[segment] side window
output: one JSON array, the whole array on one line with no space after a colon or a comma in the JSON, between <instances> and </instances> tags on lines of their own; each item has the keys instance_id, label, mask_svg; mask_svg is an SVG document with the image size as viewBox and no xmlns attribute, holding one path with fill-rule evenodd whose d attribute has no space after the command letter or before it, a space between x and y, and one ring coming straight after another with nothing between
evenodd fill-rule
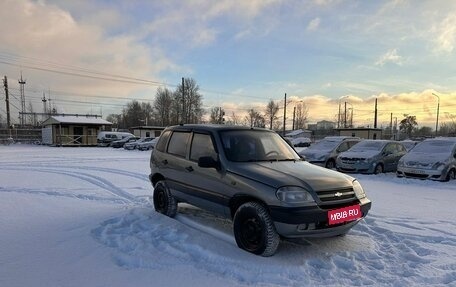
<instances>
[{"instance_id":1,"label":"side window","mask_svg":"<svg viewBox=\"0 0 456 287\"><path fill-rule=\"evenodd\" d=\"M186 156L186 152L188 139L190 134L190 132L173 132L170 139L168 147L168 153L179 156L184 157Z\"/></svg>"},{"instance_id":2,"label":"side window","mask_svg":"<svg viewBox=\"0 0 456 287\"><path fill-rule=\"evenodd\" d=\"M349 146L349 149L358 143L358 141L350 141L348 142Z\"/></svg>"},{"instance_id":3,"label":"side window","mask_svg":"<svg viewBox=\"0 0 456 287\"><path fill-rule=\"evenodd\" d=\"M167 131L163 133L163 134L160 138L155 148L157 150L161 152L164 152L166 148L166 145L168 141L169 137L171 133L170 131Z\"/></svg>"},{"instance_id":4,"label":"side window","mask_svg":"<svg viewBox=\"0 0 456 287\"><path fill-rule=\"evenodd\" d=\"M217 158L213 143L210 135L206 134L201 134L195 133L193 137L190 154L190 160L194 161L198 161L199 158L205 156L211 156L215 161Z\"/></svg>"},{"instance_id":5,"label":"side window","mask_svg":"<svg viewBox=\"0 0 456 287\"><path fill-rule=\"evenodd\" d=\"M384 153L388 155L388 154L392 154L396 153L396 152L394 144L390 144L392 143L388 144L387 145L384 150Z\"/></svg>"},{"instance_id":6,"label":"side window","mask_svg":"<svg viewBox=\"0 0 456 287\"><path fill-rule=\"evenodd\" d=\"M405 147L399 144L396 144L396 148L398 152L405 152L406 151Z\"/></svg>"},{"instance_id":7,"label":"side window","mask_svg":"<svg viewBox=\"0 0 456 287\"><path fill-rule=\"evenodd\" d=\"M339 151L337 152L342 152L347 151L349 147L348 146L348 142L344 142L340 144L337 150Z\"/></svg>"}]
</instances>

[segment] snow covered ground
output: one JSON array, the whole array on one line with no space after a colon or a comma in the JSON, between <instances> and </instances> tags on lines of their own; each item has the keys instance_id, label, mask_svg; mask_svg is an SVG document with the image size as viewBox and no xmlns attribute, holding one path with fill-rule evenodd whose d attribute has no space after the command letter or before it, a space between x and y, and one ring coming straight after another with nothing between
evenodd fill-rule
<instances>
[{"instance_id":1,"label":"snow covered ground","mask_svg":"<svg viewBox=\"0 0 456 287\"><path fill-rule=\"evenodd\" d=\"M255 256L238 249L231 232L231 222L189 206L182 206L176 219L171 219L154 212L148 200L153 191L148 180L150 152L128 151L109 148L63 148L21 145L0 146L0 287L25 286L268 286L313 286L317 285L340 286L456 286L456 181L446 183L396 178L393 174L371 175L357 175L373 204L370 214L344 237L327 239L297 240L282 242L276 255L269 258Z\"/></svg>"}]
</instances>

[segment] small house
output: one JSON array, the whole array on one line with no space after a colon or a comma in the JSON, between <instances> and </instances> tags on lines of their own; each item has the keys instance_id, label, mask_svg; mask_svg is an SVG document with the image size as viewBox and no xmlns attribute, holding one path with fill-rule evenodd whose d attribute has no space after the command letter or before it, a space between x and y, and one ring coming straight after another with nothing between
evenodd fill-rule
<instances>
[{"instance_id":1,"label":"small house","mask_svg":"<svg viewBox=\"0 0 456 287\"><path fill-rule=\"evenodd\" d=\"M383 134L383 130L378 128L338 128L340 129L335 129L339 132L339 136L360 137L358 138L367 139L382 139Z\"/></svg>"},{"instance_id":2,"label":"small house","mask_svg":"<svg viewBox=\"0 0 456 287\"><path fill-rule=\"evenodd\" d=\"M97 146L97 136L98 132L111 128L112 123L105 120L98 116L78 115L69 115L62 114L58 115L52 115L42 123L42 144L61 146Z\"/></svg>"},{"instance_id":3,"label":"small house","mask_svg":"<svg viewBox=\"0 0 456 287\"><path fill-rule=\"evenodd\" d=\"M164 129L164 127L152 126L137 126L135 127L131 127L129 130L136 136L142 138L146 137L150 137L155 138L161 135L161 133Z\"/></svg>"}]
</instances>

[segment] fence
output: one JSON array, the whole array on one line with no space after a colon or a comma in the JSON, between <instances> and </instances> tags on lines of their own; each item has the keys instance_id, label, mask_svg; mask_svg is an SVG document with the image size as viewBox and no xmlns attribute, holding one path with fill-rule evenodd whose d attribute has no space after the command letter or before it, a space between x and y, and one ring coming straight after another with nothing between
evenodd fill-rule
<instances>
[{"instance_id":1,"label":"fence","mask_svg":"<svg viewBox=\"0 0 456 287\"><path fill-rule=\"evenodd\" d=\"M6 129L2 128L4 129L0 129L0 143L3 144L8 144L12 142L29 143L33 143L40 142L42 136L41 129L23 128Z\"/></svg>"}]
</instances>

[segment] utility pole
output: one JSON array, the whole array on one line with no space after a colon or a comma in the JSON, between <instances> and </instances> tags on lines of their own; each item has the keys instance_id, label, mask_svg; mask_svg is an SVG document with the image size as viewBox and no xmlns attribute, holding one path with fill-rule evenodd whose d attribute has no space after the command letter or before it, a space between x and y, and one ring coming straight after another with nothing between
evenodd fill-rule
<instances>
[{"instance_id":1,"label":"utility pole","mask_svg":"<svg viewBox=\"0 0 456 287\"><path fill-rule=\"evenodd\" d=\"M434 93L431 94L435 96L438 98L437 113L436 121L435 136L437 137L438 132L438 128L439 112L440 100L439 96Z\"/></svg>"},{"instance_id":2,"label":"utility pole","mask_svg":"<svg viewBox=\"0 0 456 287\"><path fill-rule=\"evenodd\" d=\"M46 105L47 99L45 98L45 94L43 91L43 96L42 100L43 104L43 112L45 116L50 116L47 113L47 103ZM43 118L43 122L45 119L46 118Z\"/></svg>"},{"instance_id":3,"label":"utility pole","mask_svg":"<svg viewBox=\"0 0 456 287\"><path fill-rule=\"evenodd\" d=\"M26 83L26 81L22 79L22 74L21 72L21 77L19 81L18 82L20 85L20 92L21 104L21 108L22 112L20 120L20 125L23 127L26 123L26 118L24 113L26 112L25 95L24 87Z\"/></svg>"},{"instance_id":4,"label":"utility pole","mask_svg":"<svg viewBox=\"0 0 456 287\"><path fill-rule=\"evenodd\" d=\"M391 113L390 118L390 127L391 139L393 139L393 113Z\"/></svg>"},{"instance_id":5,"label":"utility pole","mask_svg":"<svg viewBox=\"0 0 456 287\"><path fill-rule=\"evenodd\" d=\"M339 99L339 104L338 119L337 127L338 129L340 128L341 116L341 106L340 101Z\"/></svg>"},{"instance_id":6,"label":"utility pole","mask_svg":"<svg viewBox=\"0 0 456 287\"><path fill-rule=\"evenodd\" d=\"M184 77L182 77L182 124L183 124L185 120L184 121L185 115L185 88Z\"/></svg>"},{"instance_id":7,"label":"utility pole","mask_svg":"<svg viewBox=\"0 0 456 287\"><path fill-rule=\"evenodd\" d=\"M344 128L347 128L347 103L345 100L344 105Z\"/></svg>"},{"instance_id":8,"label":"utility pole","mask_svg":"<svg viewBox=\"0 0 456 287\"><path fill-rule=\"evenodd\" d=\"M9 130L11 128L10 113L9 100L8 85L7 78L8 77L4 76L3 85L4 83L5 95L6 106L7 118L7 126Z\"/></svg>"},{"instance_id":9,"label":"utility pole","mask_svg":"<svg viewBox=\"0 0 456 287\"><path fill-rule=\"evenodd\" d=\"M377 116L378 112L377 107L377 97L375 100L375 108L374 123L374 128L377 128Z\"/></svg>"},{"instance_id":10,"label":"utility pole","mask_svg":"<svg viewBox=\"0 0 456 287\"><path fill-rule=\"evenodd\" d=\"M296 105L293 110L293 122L292 129L294 132L295 128L295 121L296 109Z\"/></svg>"},{"instance_id":11,"label":"utility pole","mask_svg":"<svg viewBox=\"0 0 456 287\"><path fill-rule=\"evenodd\" d=\"M286 97L287 99L287 95L285 92L284 107L284 112L283 127L283 136L285 136L286 126L286 110L287 102Z\"/></svg>"}]
</instances>

